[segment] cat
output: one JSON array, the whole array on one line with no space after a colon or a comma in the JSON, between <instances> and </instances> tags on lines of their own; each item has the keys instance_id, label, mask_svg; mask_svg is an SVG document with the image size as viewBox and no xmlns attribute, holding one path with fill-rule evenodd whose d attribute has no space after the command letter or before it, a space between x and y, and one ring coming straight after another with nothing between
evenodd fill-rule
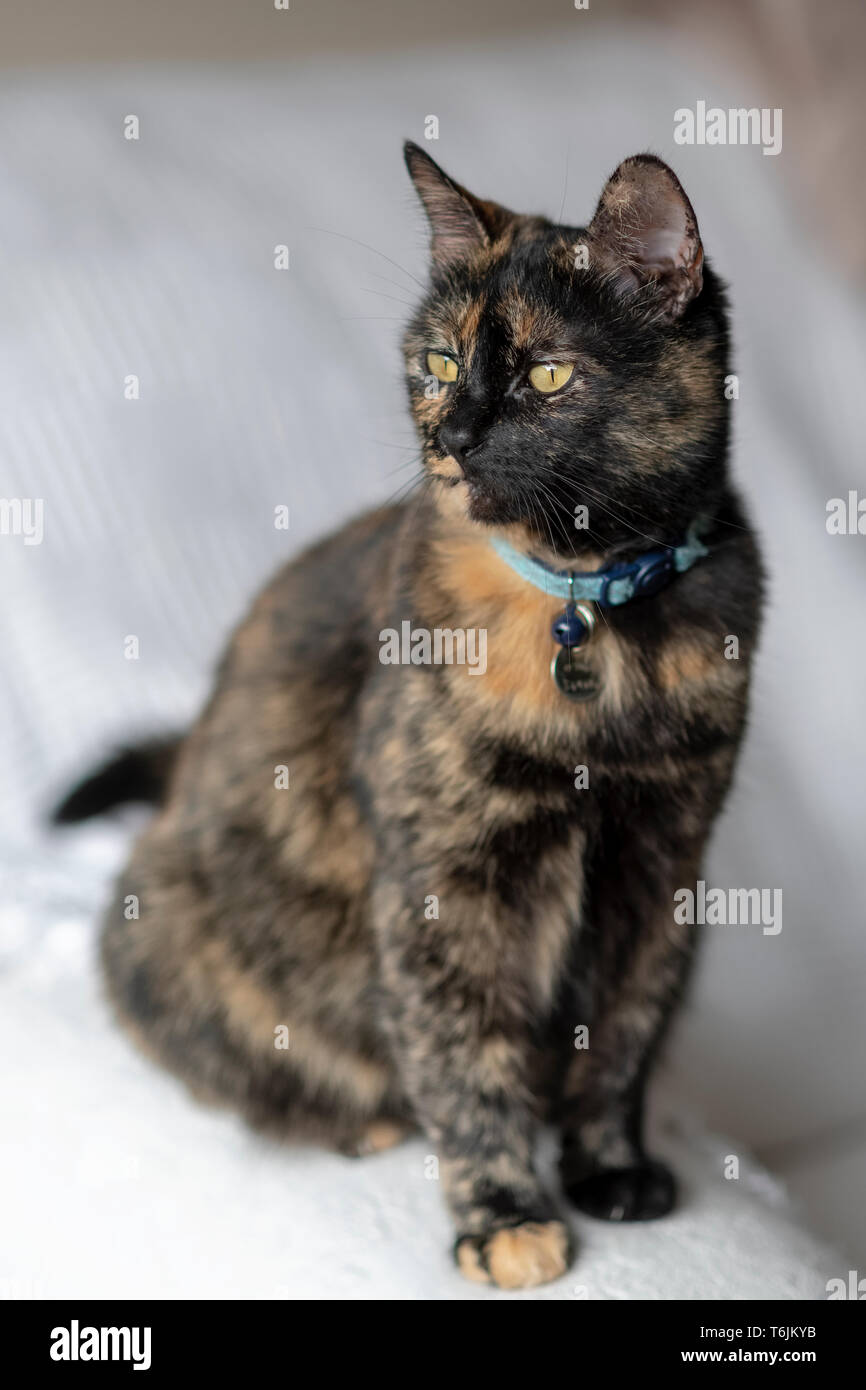
<instances>
[{"instance_id":1,"label":"cat","mask_svg":"<svg viewBox=\"0 0 866 1390\"><path fill-rule=\"evenodd\" d=\"M233 1105L253 1125L278 1136L306 1136L356 1155L381 1150L420 1128L436 1151L442 1191L454 1220L456 1265L469 1279L517 1289L556 1279L569 1267L574 1243L560 1201L536 1177L533 1146L540 1123L559 1127L563 1194L591 1216L634 1221L664 1215L675 1202L675 1178L643 1145L645 1083L690 972L697 931L674 920L674 892L696 882L707 837L728 789L744 727L763 585L759 547L729 477L729 342L725 290L704 257L694 210L673 171L651 154L626 159L608 181L587 227L565 227L479 199L453 180L418 146L406 143L405 161L431 227L430 283L404 337L409 402L422 447L423 477L408 499L364 515L288 564L265 589L231 641L206 710L185 738L125 754L72 794L59 818L78 819L135 795L159 799L162 807L136 844L104 922L100 958L118 1016L146 1050L204 1098ZM383 634L407 623L427 633L484 632L487 665L381 660Z\"/></svg>"}]
</instances>

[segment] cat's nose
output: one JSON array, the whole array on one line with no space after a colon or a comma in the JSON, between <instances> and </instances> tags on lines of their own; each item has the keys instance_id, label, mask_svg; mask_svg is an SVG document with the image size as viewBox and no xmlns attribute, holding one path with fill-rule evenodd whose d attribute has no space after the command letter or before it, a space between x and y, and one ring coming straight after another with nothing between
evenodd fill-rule
<instances>
[{"instance_id":1,"label":"cat's nose","mask_svg":"<svg viewBox=\"0 0 866 1390\"><path fill-rule=\"evenodd\" d=\"M454 457L464 470L467 459L483 444L483 434L478 429L466 424L455 422L444 424L439 431L439 443L441 451Z\"/></svg>"}]
</instances>

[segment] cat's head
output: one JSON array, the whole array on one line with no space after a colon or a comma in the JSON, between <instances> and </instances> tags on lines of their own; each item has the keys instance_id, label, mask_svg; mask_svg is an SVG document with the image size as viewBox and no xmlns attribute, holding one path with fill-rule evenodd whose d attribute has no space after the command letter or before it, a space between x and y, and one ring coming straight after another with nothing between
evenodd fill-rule
<instances>
[{"instance_id":1,"label":"cat's head","mask_svg":"<svg viewBox=\"0 0 866 1390\"><path fill-rule=\"evenodd\" d=\"M442 502L478 524L508 529L561 555L595 552L658 539L675 540L724 487L728 424L726 411L727 331L723 290L704 259L695 213L675 174L651 154L624 160L607 183L588 227L566 227L535 216L522 216L474 196L447 176L419 146L406 143L406 164L427 214L432 232L430 288L403 339L411 403L433 487L451 492Z\"/></svg>"}]
</instances>

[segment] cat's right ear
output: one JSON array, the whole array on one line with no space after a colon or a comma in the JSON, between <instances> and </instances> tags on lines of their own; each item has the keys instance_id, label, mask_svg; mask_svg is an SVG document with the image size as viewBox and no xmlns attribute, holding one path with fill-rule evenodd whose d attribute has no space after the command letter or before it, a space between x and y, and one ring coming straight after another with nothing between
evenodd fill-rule
<instances>
[{"instance_id":1,"label":"cat's right ear","mask_svg":"<svg viewBox=\"0 0 866 1390\"><path fill-rule=\"evenodd\" d=\"M589 229L595 262L609 275L616 292L626 298L641 290L640 306L657 318L670 321L677 319L702 289L703 250L694 209L675 174L661 159L648 154L627 159L618 167L605 186Z\"/></svg>"},{"instance_id":2,"label":"cat's right ear","mask_svg":"<svg viewBox=\"0 0 866 1390\"><path fill-rule=\"evenodd\" d=\"M435 265L444 268L466 259L487 245L501 233L513 215L497 204L477 198L449 177L423 149L412 141L404 143L404 156L408 171L426 212L431 230L431 253Z\"/></svg>"}]
</instances>

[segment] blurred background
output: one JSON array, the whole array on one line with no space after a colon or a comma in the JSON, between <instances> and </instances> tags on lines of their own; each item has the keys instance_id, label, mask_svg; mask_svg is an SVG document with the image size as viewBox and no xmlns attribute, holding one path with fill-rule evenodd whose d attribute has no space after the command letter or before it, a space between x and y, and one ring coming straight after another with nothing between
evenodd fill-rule
<instances>
[{"instance_id":1,"label":"blurred background","mask_svg":"<svg viewBox=\"0 0 866 1390\"><path fill-rule=\"evenodd\" d=\"M401 164L400 143L439 128L429 152L472 191L520 209L586 222L605 178L624 156L649 148L675 167L696 209L707 254L731 287L738 378L735 470L766 545L772 600L755 686L752 724L735 791L715 837L706 878L713 885L783 889L784 928L777 937L746 927L708 928L699 982L669 1050L668 1077L677 1101L785 1181L810 1226L866 1271L866 977L862 867L866 823L863 624L866 537L827 534L827 501L866 488L863 457L864 307L863 71L866 10L854 0L728 3L532 0L437 1L292 0L288 9L250 0L86 0L6 8L0 23L0 221L4 289L0 336L0 497L44 501L43 543L0 534L0 826L4 1103L27 1118L6 1187L57 1179L53 1160L74 1149L86 1107L100 1106L100 1183L127 1161L111 1157L112 1095L99 1070L105 1055L92 963L95 924L108 881L126 853L134 816L62 836L45 831L44 811L70 781L122 740L189 722L207 693L221 645L265 576L310 540L410 482L414 452L400 375L398 335L425 273L426 230ZM675 110L706 106L783 109L783 150L771 158L757 146L680 146L673 141ZM290 530L274 529L274 507L289 506ZM288 247L288 269L274 268L278 246Z\"/></svg>"}]
</instances>

